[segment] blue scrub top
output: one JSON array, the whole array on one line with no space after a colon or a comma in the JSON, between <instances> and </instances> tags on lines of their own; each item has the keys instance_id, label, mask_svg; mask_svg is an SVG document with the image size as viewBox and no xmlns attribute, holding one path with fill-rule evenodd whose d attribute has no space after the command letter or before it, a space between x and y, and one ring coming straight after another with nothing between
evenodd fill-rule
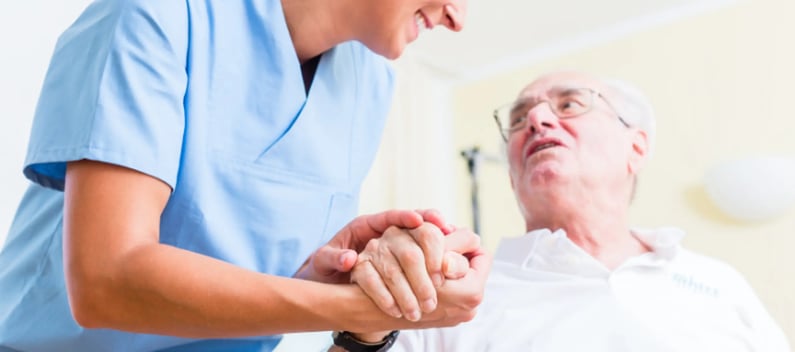
<instances>
[{"instance_id":1,"label":"blue scrub top","mask_svg":"<svg viewBox=\"0 0 795 352\"><path fill-rule=\"evenodd\" d=\"M343 43L322 55L310 92L306 95L299 64L284 19L280 0L97 0L59 38L38 102L24 173L33 183L25 194L0 257L0 350L47 351L125 351L178 350L270 351L279 342L279 336L223 340L198 340L79 327L71 316L65 288L62 260L63 191L66 161L88 159L126 166L162 180L174 189L161 219L160 242L200 253L263 273L290 277L311 252L320 246L356 215L359 187L375 155L392 94L393 78L387 62L357 42Z\"/></svg>"}]
</instances>

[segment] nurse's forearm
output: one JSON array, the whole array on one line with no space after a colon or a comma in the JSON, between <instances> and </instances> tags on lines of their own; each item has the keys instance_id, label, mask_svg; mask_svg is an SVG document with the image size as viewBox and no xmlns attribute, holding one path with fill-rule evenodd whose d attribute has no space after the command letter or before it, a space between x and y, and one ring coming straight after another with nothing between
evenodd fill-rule
<instances>
[{"instance_id":1,"label":"nurse's forearm","mask_svg":"<svg viewBox=\"0 0 795 352\"><path fill-rule=\"evenodd\" d=\"M72 306L79 323L89 328L111 328L120 330L190 337L229 337L273 334L301 331L336 330L367 331L374 329L391 329L406 323L383 314L357 287L349 285L331 285L254 273L214 259L165 245L156 244L141 247L113 265L117 270L108 272L107 277L70 283L78 295Z\"/></svg>"}]
</instances>

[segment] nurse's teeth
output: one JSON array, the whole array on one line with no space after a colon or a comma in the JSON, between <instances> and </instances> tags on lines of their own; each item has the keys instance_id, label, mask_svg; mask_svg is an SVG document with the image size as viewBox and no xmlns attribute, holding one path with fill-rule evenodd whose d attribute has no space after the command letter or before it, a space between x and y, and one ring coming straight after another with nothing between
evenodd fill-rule
<instances>
[{"instance_id":1,"label":"nurse's teeth","mask_svg":"<svg viewBox=\"0 0 795 352\"><path fill-rule=\"evenodd\" d=\"M418 13L416 14L415 15L415 20L420 31L421 32L427 29L427 25L423 16L419 13Z\"/></svg>"}]
</instances>

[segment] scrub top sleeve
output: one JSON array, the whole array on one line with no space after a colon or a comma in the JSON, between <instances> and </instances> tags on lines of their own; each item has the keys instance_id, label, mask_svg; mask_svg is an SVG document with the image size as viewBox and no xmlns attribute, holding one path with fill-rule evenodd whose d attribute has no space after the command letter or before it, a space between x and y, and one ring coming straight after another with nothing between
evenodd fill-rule
<instances>
[{"instance_id":1,"label":"scrub top sleeve","mask_svg":"<svg viewBox=\"0 0 795 352\"><path fill-rule=\"evenodd\" d=\"M66 165L70 161L89 159L123 166L160 178L174 189L179 169L185 119L184 103L188 79L186 62L189 30L186 2L134 0L126 1L101 0L93 2L69 29L59 38L43 86L36 111L24 171L25 176L40 185L63 191Z\"/></svg>"}]
</instances>

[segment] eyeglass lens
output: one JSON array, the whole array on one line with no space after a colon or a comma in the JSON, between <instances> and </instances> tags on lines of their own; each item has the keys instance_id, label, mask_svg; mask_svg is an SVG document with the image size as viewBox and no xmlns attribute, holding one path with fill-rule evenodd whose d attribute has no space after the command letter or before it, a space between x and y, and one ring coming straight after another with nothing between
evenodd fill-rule
<instances>
[{"instance_id":1,"label":"eyeglass lens","mask_svg":"<svg viewBox=\"0 0 795 352\"><path fill-rule=\"evenodd\" d=\"M548 99L529 99L521 100L509 107L509 111L506 111L500 115L505 115L503 121L508 129L513 130L523 127L528 112L540 104L545 102L549 104L550 108L554 114L560 118L567 118L577 116L586 112L591 108L593 101L593 92L588 89L572 89L552 89L547 94Z\"/></svg>"}]
</instances>

